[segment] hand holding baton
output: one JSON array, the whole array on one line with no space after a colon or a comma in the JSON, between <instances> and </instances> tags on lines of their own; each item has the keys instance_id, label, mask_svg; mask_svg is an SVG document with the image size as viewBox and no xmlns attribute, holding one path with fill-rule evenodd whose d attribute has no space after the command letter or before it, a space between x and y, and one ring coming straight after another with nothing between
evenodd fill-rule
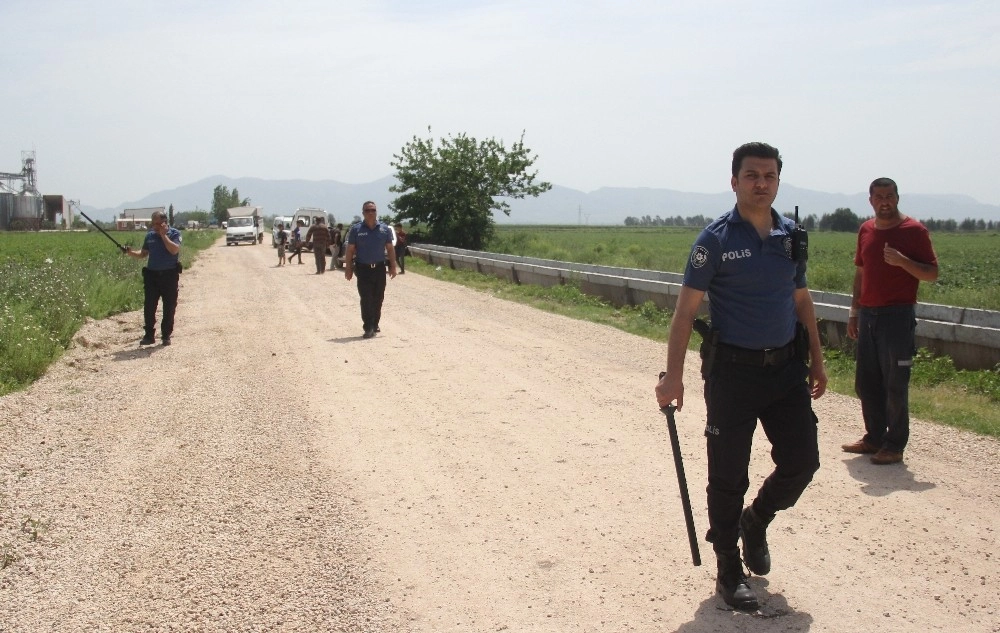
<instances>
[{"instance_id":1,"label":"hand holding baton","mask_svg":"<svg viewBox=\"0 0 1000 633\"><path fill-rule=\"evenodd\" d=\"M668 431L673 454L683 509L691 552L693 565L700 566L701 562L700 554L687 485L674 415L676 408L672 403L660 408L667 418ZM666 372L661 372L660 379L664 376Z\"/></svg>"}]
</instances>

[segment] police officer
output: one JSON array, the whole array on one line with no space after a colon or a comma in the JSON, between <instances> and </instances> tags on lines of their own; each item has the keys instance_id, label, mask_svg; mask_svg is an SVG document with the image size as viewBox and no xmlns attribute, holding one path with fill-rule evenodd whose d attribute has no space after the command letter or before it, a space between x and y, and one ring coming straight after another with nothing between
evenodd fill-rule
<instances>
[{"instance_id":1,"label":"police officer","mask_svg":"<svg viewBox=\"0 0 1000 633\"><path fill-rule=\"evenodd\" d=\"M377 209L374 202L366 201L362 207L363 217L362 221L352 225L348 233L348 242L345 257L345 277L349 282L356 272L358 278L357 285L360 301L364 332L363 338L370 339L380 330L379 324L386 283L387 261L389 278L394 278L396 274L396 261L390 227L377 219Z\"/></svg>"},{"instance_id":2,"label":"police officer","mask_svg":"<svg viewBox=\"0 0 1000 633\"><path fill-rule=\"evenodd\" d=\"M139 345L152 345L154 341L157 303L161 298L163 303L161 329L161 343L165 346L170 345L178 296L179 276L180 272L179 257L182 239L179 230L168 226L166 213L158 210L153 212L151 219L152 229L146 234L142 249L136 252L130 247L126 247L126 254L137 259L149 258L147 264L142 270L144 293L144 335Z\"/></svg>"},{"instance_id":3,"label":"police officer","mask_svg":"<svg viewBox=\"0 0 1000 633\"><path fill-rule=\"evenodd\" d=\"M813 304L806 283L806 261L793 259L794 221L780 216L771 206L777 194L782 161L778 149L756 141L737 148L733 154L731 186L736 195L736 207L703 229L693 246L669 332L667 370L654 391L660 407L675 401L679 411L684 401L683 367L694 318L706 292L710 295L709 311L716 347L705 351L708 362L714 361L704 387L707 410L708 503L709 535L717 560L717 591L726 603L738 609L755 610L760 604L743 571L738 544L742 541L744 559L751 572L764 576L771 568L765 529L778 511L794 506L819 466L817 424L810 402L824 394L827 382ZM752 503L744 509L752 440L758 419L772 445L773 472L765 479Z\"/></svg>"}]
</instances>

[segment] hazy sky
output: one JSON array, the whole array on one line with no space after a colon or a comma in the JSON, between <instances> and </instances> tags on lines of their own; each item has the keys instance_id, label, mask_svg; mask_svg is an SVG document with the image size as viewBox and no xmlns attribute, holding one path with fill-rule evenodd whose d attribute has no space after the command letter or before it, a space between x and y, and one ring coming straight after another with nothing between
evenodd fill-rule
<instances>
[{"instance_id":1,"label":"hazy sky","mask_svg":"<svg viewBox=\"0 0 1000 633\"><path fill-rule=\"evenodd\" d=\"M729 162L733 148L752 139L777 145L785 160L783 183L822 191L854 194L884 174L897 180L903 193L959 193L1000 205L1000 4L996 0L821 2L766 0L740 4L710 0L607 1L343 0L153 0L1 0L0 5L0 172L20 172L22 150L35 150L40 189L105 208L214 175L365 183L393 173L392 158L412 136L463 134L512 142L524 135L542 180L586 191L607 187L651 187L710 193L729 190Z\"/></svg>"}]
</instances>

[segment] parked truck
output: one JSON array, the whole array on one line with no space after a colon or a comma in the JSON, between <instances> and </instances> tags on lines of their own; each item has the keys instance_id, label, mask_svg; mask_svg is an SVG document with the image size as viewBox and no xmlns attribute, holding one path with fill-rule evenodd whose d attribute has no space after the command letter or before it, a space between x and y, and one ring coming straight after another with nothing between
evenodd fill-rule
<instances>
[{"instance_id":1,"label":"parked truck","mask_svg":"<svg viewBox=\"0 0 1000 633\"><path fill-rule=\"evenodd\" d=\"M260 243L263 239L264 227L262 216L263 208L258 206L243 206L228 209L229 217L226 229L226 245L237 244L244 242L252 244Z\"/></svg>"}]
</instances>

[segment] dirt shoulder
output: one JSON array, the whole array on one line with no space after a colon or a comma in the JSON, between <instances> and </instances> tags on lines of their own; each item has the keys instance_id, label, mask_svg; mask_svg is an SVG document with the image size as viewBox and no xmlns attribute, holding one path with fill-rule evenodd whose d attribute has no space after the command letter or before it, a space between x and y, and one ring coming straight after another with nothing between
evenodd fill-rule
<instances>
[{"instance_id":1,"label":"dirt shoulder","mask_svg":"<svg viewBox=\"0 0 1000 633\"><path fill-rule=\"evenodd\" d=\"M726 610L714 594L714 565L708 544L701 542L704 566L692 567L663 417L655 407L652 388L665 357L665 346L601 326L564 319L411 273L390 281L380 336L362 341L357 293L338 271L313 276L311 263L277 268L272 248L218 245L184 273L173 346L138 349L140 312L86 325L72 350L29 390L0 399L0 549L11 563L0 571L0 631L181 630L216 631L773 631L847 631L1000 631L996 602L1000 464L998 442L915 421L905 464L882 468L839 451L839 445L860 435L860 410L856 400L831 394L818 401L822 467L796 508L780 514L769 530L774 571L751 581L765 605L755 617ZM703 406L694 359L688 359L688 397L678 422L698 533L705 533ZM758 431L751 471L751 494L770 470L767 439Z\"/></svg>"}]
</instances>

